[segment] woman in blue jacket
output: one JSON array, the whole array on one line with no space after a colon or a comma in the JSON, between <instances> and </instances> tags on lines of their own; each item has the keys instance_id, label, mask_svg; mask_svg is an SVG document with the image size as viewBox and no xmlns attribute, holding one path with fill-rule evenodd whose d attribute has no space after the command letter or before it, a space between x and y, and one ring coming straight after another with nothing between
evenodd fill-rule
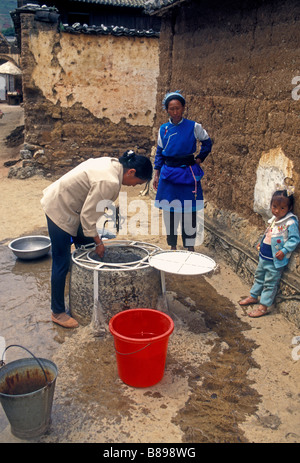
<instances>
[{"instance_id":1,"label":"woman in blue jacket","mask_svg":"<svg viewBox=\"0 0 300 463\"><path fill-rule=\"evenodd\" d=\"M269 225L265 232L259 248L259 262L255 274L254 283L250 291L250 296L239 302L241 306L245 306L258 303L258 298L260 295L260 305L249 314L250 317L259 317L265 315L268 309L274 301L282 273L289 261L291 254L296 248L300 241L299 226L297 217L293 213L294 197L289 188L279 190L274 193L271 200L271 208L273 217L268 221Z\"/></svg>"},{"instance_id":2,"label":"woman in blue jacket","mask_svg":"<svg viewBox=\"0 0 300 463\"><path fill-rule=\"evenodd\" d=\"M155 206L163 210L165 223L167 230L167 242L171 249L176 249L177 241L177 229L181 222L183 246L193 251L196 235L196 224L197 210L203 209L203 195L201 185L201 179L204 174L200 165L211 151L212 143L207 133L199 123L183 118L185 106L185 98L178 92L171 92L165 96L163 104L169 116L169 121L161 126L159 130L154 166L155 172L153 186L157 190ZM197 141L201 142L200 153L195 157L197 146Z\"/></svg>"}]
</instances>

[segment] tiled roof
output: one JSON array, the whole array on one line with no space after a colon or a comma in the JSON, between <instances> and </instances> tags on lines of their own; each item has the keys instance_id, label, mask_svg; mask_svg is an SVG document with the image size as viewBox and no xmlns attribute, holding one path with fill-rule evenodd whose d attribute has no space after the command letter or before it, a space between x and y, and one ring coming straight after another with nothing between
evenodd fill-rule
<instances>
[{"instance_id":1,"label":"tiled roof","mask_svg":"<svg viewBox=\"0 0 300 463\"><path fill-rule=\"evenodd\" d=\"M89 26L86 24L82 25L79 23L75 23L71 25L65 24L61 24L60 27L62 31L75 34L105 35L126 36L149 37L159 37L159 32L152 29L144 30L136 29L132 29L122 26L107 26L103 25L99 26ZM59 21L59 15L57 10L55 7L39 6L31 4L24 5L25 6L18 8L13 12L11 12L15 25L20 23L18 16L19 13L35 13L35 20L40 21L54 23Z\"/></svg>"},{"instance_id":2,"label":"tiled roof","mask_svg":"<svg viewBox=\"0 0 300 463\"><path fill-rule=\"evenodd\" d=\"M97 26L91 26L83 25L76 23L71 26L67 25L62 25L62 30L69 33L77 34L84 33L82 34L99 35L105 35L126 36L149 37L159 37L159 32L152 30L154 29L145 30L131 29L121 26L103 26L105 25Z\"/></svg>"},{"instance_id":3,"label":"tiled roof","mask_svg":"<svg viewBox=\"0 0 300 463\"><path fill-rule=\"evenodd\" d=\"M186 0L145 0L144 3L144 7L146 12L151 13L155 11L158 11L164 8L181 3L182 2Z\"/></svg>"},{"instance_id":4,"label":"tiled roof","mask_svg":"<svg viewBox=\"0 0 300 463\"><path fill-rule=\"evenodd\" d=\"M83 3L92 3L102 5L118 6L123 7L127 7L144 8L154 10L162 8L170 5L177 2L179 0L73 0L74 2Z\"/></svg>"},{"instance_id":5,"label":"tiled roof","mask_svg":"<svg viewBox=\"0 0 300 463\"><path fill-rule=\"evenodd\" d=\"M83 3L91 3L101 5L105 5L118 7L125 7L140 8L144 8L145 2L145 0L73 0L74 2Z\"/></svg>"}]
</instances>

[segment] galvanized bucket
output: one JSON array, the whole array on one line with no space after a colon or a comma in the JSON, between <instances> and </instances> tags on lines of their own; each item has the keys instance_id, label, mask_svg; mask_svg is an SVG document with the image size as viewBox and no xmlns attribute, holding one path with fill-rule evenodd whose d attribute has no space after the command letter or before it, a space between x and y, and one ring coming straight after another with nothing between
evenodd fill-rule
<instances>
[{"instance_id":1,"label":"galvanized bucket","mask_svg":"<svg viewBox=\"0 0 300 463\"><path fill-rule=\"evenodd\" d=\"M16 345L10 345L4 350L1 363L4 364L3 360L5 351L11 347L20 347L26 350L34 358L25 358L14 361L0 368L0 400L11 427L11 431L13 435L21 439L28 439L37 437L43 434L49 429L51 422L51 416L53 399L56 379L58 372L56 365L52 362L46 359L36 357L27 349L22 346Z\"/></svg>"}]
</instances>

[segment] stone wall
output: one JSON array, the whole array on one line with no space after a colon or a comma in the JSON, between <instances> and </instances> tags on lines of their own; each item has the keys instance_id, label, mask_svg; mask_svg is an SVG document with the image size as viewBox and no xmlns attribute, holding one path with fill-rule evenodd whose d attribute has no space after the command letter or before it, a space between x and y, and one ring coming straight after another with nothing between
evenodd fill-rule
<instances>
[{"instance_id":1,"label":"stone wall","mask_svg":"<svg viewBox=\"0 0 300 463\"><path fill-rule=\"evenodd\" d=\"M300 51L300 4L297 0L279 1L197 1L191 0L163 12L160 42L160 72L158 88L156 130L167 119L161 104L165 92L171 90L181 90L187 101L185 116L202 123L214 142L213 151L203 164L205 175L202 182L206 204L207 245L211 245L231 263L241 275L251 283L257 260L256 244L265 227L265 220L269 212L269 202L276 185L289 177L296 188L295 198L296 202L295 213L300 217L300 186L299 117L300 101L295 90L295 77L300 75L298 56ZM300 290L300 256L298 247L284 276L284 283L276 302L280 310L300 326L299 294Z\"/></svg>"},{"instance_id":2,"label":"stone wall","mask_svg":"<svg viewBox=\"0 0 300 463\"><path fill-rule=\"evenodd\" d=\"M136 149L141 154L150 154L152 143L152 131L155 109L158 69L158 37L146 37L90 33L86 34L73 30L71 34L60 29L57 21L38 21L35 14L28 12L20 14L22 52L21 59L23 74L24 107L25 119L25 150L29 159L32 154L32 164L43 169L60 174L89 157L102 156L119 156L128 148ZM26 160L27 169L31 160Z\"/></svg>"}]
</instances>

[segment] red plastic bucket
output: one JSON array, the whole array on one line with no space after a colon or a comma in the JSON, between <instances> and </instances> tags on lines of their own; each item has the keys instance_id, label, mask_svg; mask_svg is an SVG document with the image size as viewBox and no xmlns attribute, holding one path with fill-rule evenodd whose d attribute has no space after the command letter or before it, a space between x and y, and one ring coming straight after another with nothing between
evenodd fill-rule
<instances>
[{"instance_id":1,"label":"red plastic bucket","mask_svg":"<svg viewBox=\"0 0 300 463\"><path fill-rule=\"evenodd\" d=\"M114 338L119 378L126 384L136 387L148 387L157 383L162 379L164 374L167 351L169 337L174 329L174 322L168 315L158 310L143 308L123 310L110 319L109 326L110 331Z\"/></svg>"}]
</instances>

